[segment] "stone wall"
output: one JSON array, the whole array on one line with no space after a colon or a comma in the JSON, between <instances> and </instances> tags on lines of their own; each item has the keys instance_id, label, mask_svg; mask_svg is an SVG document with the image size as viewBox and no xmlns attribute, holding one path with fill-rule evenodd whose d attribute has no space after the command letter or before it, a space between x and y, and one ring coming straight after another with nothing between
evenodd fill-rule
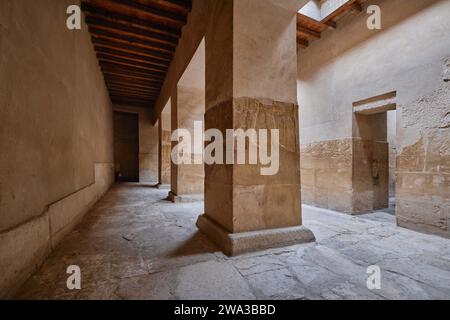
<instances>
[{"instance_id":1,"label":"stone wall","mask_svg":"<svg viewBox=\"0 0 450 320\"><path fill-rule=\"evenodd\" d=\"M160 173L161 175L159 181L161 184L166 185L170 184L171 180L171 133L172 135L171 128L171 116L170 111L168 112L164 111L161 115L158 125L160 126L160 140L161 138L160 145L161 151L160 158L160 167L161 165Z\"/></svg>"},{"instance_id":2,"label":"stone wall","mask_svg":"<svg viewBox=\"0 0 450 320\"><path fill-rule=\"evenodd\" d=\"M329 30L323 33L321 39L311 43L308 48L299 52L298 81L302 154L302 189L306 203L328 208L352 208L356 198L352 195L343 193L341 200L345 204L333 205L337 202L323 199L322 188L330 195L346 190L354 193L356 167L347 167L351 153L353 158L356 151L349 151L350 140L356 139L352 103L389 92L396 92L397 118L397 218L399 225L449 237L450 204L449 178L450 144L449 108L450 102L448 75L448 62L450 58L450 2L434 0L377 0L370 3L381 6L383 30L368 30L366 26L367 15L365 10L356 16L352 15L339 22L337 30ZM345 183L338 186L328 178L329 184L323 183L329 173L322 171L324 164L311 159L327 158L331 155L332 159L323 160L328 168L336 168L335 174L343 175ZM353 175L350 183L350 171Z\"/></svg>"},{"instance_id":3,"label":"stone wall","mask_svg":"<svg viewBox=\"0 0 450 320\"><path fill-rule=\"evenodd\" d=\"M436 82L437 87L424 97L412 100L401 108L401 116L403 128L400 139L400 147L397 160L398 167L397 176L397 220L400 225L412 229L440 235L450 238L450 90L448 82L444 82L442 75Z\"/></svg>"},{"instance_id":4,"label":"stone wall","mask_svg":"<svg viewBox=\"0 0 450 320\"><path fill-rule=\"evenodd\" d=\"M181 86L179 84L176 95L171 96L171 125L172 131L178 129L187 129L191 134L192 140L191 142L193 146L194 132L194 121L204 122L205 98L204 90L196 88ZM171 188L173 193L177 195L203 193L204 191L204 164L195 164L193 160L191 164L181 164L177 165L171 161ZM194 153L195 149L191 148L191 158L194 159L202 158L202 153L198 154ZM174 141L172 143L172 149L179 143Z\"/></svg>"},{"instance_id":5,"label":"stone wall","mask_svg":"<svg viewBox=\"0 0 450 320\"><path fill-rule=\"evenodd\" d=\"M150 109L138 107L123 106L115 105L113 110L138 114L139 122L138 120L139 132L139 181L142 183L157 183L159 179L158 176L158 159L159 137L158 126L152 124Z\"/></svg>"},{"instance_id":6,"label":"stone wall","mask_svg":"<svg viewBox=\"0 0 450 320\"><path fill-rule=\"evenodd\" d=\"M301 157L301 179L302 201L303 203L315 205L321 207L349 213L353 212L352 199L353 194L352 183L353 139L340 139L338 140L333 140L317 142L302 145L300 153Z\"/></svg>"},{"instance_id":7,"label":"stone wall","mask_svg":"<svg viewBox=\"0 0 450 320\"><path fill-rule=\"evenodd\" d=\"M82 30L69 31L66 27L66 8L78 1L61 0L57 1L43 0L38 3L30 0L15 1L0 1L0 144L2 149L0 153L0 287L0 298L10 297L21 283L35 270L63 236L67 234L109 187L113 182L113 137L111 104L86 27L83 23Z\"/></svg>"},{"instance_id":8,"label":"stone wall","mask_svg":"<svg viewBox=\"0 0 450 320\"><path fill-rule=\"evenodd\" d=\"M397 121L396 110L387 112L387 120L388 126L387 139L389 147L389 197L395 197L396 191L396 174L397 142L396 133Z\"/></svg>"}]
</instances>

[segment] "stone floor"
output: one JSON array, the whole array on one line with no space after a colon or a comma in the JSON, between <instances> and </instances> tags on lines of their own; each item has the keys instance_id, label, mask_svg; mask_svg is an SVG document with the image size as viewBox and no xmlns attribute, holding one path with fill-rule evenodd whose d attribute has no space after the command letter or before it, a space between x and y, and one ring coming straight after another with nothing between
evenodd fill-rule
<instances>
[{"instance_id":1,"label":"stone floor","mask_svg":"<svg viewBox=\"0 0 450 320\"><path fill-rule=\"evenodd\" d=\"M85 218L82 224L66 238L45 262L38 272L21 288L17 298L32 299L359 299L450 299L450 240L418 233L396 227L393 215L381 212L355 217L329 211L303 206L304 222L316 235L317 243L280 248L229 258L220 253L195 227L196 217L204 211L202 201L173 204L164 200L168 191L137 184L124 184L113 187ZM66 270L69 265L80 265L82 276L82 289L78 291L69 291L66 286ZM366 271L369 265L378 265L381 269L381 289L370 291L366 285L368 275Z\"/></svg>"}]
</instances>

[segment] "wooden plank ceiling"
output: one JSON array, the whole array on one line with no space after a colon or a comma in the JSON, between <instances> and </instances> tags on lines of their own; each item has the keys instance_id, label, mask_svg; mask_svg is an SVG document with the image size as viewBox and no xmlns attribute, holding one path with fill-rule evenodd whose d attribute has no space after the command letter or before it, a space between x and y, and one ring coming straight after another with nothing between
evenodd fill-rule
<instances>
[{"instance_id":1,"label":"wooden plank ceiling","mask_svg":"<svg viewBox=\"0 0 450 320\"><path fill-rule=\"evenodd\" d=\"M145 107L152 107L158 97L167 72L174 55L181 34L181 30L187 21L187 16L191 10L191 0L83 0L82 7L96 53L113 104L122 104Z\"/></svg>"},{"instance_id":2,"label":"wooden plank ceiling","mask_svg":"<svg viewBox=\"0 0 450 320\"><path fill-rule=\"evenodd\" d=\"M320 21L318 21L307 16L299 13L297 16L297 46L300 48L307 48L311 42L315 40L320 39L322 32L328 29L337 29L337 21L345 16L347 13L352 12L358 13L362 11L361 0L350 0L326 17Z\"/></svg>"}]
</instances>

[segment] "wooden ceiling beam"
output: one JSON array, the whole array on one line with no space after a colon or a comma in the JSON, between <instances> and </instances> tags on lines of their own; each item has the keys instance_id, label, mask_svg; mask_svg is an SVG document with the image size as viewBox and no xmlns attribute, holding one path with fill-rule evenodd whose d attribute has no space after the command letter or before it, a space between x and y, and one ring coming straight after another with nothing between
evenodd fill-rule
<instances>
[{"instance_id":1,"label":"wooden ceiling beam","mask_svg":"<svg viewBox=\"0 0 450 320\"><path fill-rule=\"evenodd\" d=\"M321 33L301 26L300 25L297 29L297 35L307 37L309 38L320 39L321 35Z\"/></svg>"},{"instance_id":2,"label":"wooden ceiling beam","mask_svg":"<svg viewBox=\"0 0 450 320\"><path fill-rule=\"evenodd\" d=\"M144 85L157 87L161 87L161 86L163 82L162 81L143 79L145 78L134 77L121 74L112 73L107 71L103 72L105 79L120 82L126 82L139 84Z\"/></svg>"},{"instance_id":3,"label":"wooden ceiling beam","mask_svg":"<svg viewBox=\"0 0 450 320\"><path fill-rule=\"evenodd\" d=\"M146 107L153 107L158 96L171 63L181 34L181 28L187 23L187 15L192 9L192 0L82 0L82 9L85 14L85 20L89 30L99 64L111 99L113 103Z\"/></svg>"},{"instance_id":4,"label":"wooden ceiling beam","mask_svg":"<svg viewBox=\"0 0 450 320\"><path fill-rule=\"evenodd\" d=\"M110 94L119 97L125 97L138 99L147 100L156 100L158 97L158 95L152 94L143 94L126 91L116 90L112 88L108 88Z\"/></svg>"},{"instance_id":5,"label":"wooden ceiling beam","mask_svg":"<svg viewBox=\"0 0 450 320\"><path fill-rule=\"evenodd\" d=\"M138 92L146 94L150 93L151 94L158 94L158 93L160 89L159 88L155 88L136 86L132 86L122 83L115 83L110 81L106 81L107 86L113 88L115 88L121 90Z\"/></svg>"},{"instance_id":6,"label":"wooden ceiling beam","mask_svg":"<svg viewBox=\"0 0 450 320\"><path fill-rule=\"evenodd\" d=\"M125 88L133 88L138 90L147 91L159 91L160 89L160 87L156 86L150 86L138 84L134 84L125 82L120 82L109 79L105 79L105 82L108 84L119 86Z\"/></svg>"},{"instance_id":7,"label":"wooden ceiling beam","mask_svg":"<svg viewBox=\"0 0 450 320\"><path fill-rule=\"evenodd\" d=\"M114 12L104 8L97 6L91 4L83 1L81 5L81 9L86 13L97 17L101 17L110 21L114 21L120 23L155 32L177 39L181 37L181 29L177 28L173 28L160 24L145 19L141 19L120 13Z\"/></svg>"},{"instance_id":8,"label":"wooden ceiling beam","mask_svg":"<svg viewBox=\"0 0 450 320\"><path fill-rule=\"evenodd\" d=\"M124 97L137 99L151 101L149 100L154 100L158 97L157 96L151 95L143 95L135 94L127 92L123 92L117 91L110 89L110 94L116 96L122 96Z\"/></svg>"},{"instance_id":9,"label":"wooden ceiling beam","mask_svg":"<svg viewBox=\"0 0 450 320\"><path fill-rule=\"evenodd\" d=\"M134 81L136 80L145 81L150 81L153 83L157 84L161 84L163 83L163 79L159 78L160 79L155 79L154 77L140 74L136 74L134 73L107 67L101 67L102 71L106 78L106 76L114 76L119 77L128 78Z\"/></svg>"},{"instance_id":10,"label":"wooden ceiling beam","mask_svg":"<svg viewBox=\"0 0 450 320\"><path fill-rule=\"evenodd\" d=\"M175 48L171 46L159 43L149 40L144 40L140 38L132 36L125 35L104 30L94 26L88 26L89 32L90 30L91 35L96 36L102 38L119 40L128 44L134 45L139 44L147 48L155 51L167 53L174 54Z\"/></svg>"},{"instance_id":11,"label":"wooden ceiling beam","mask_svg":"<svg viewBox=\"0 0 450 320\"><path fill-rule=\"evenodd\" d=\"M131 75L136 76L147 77L151 79L159 80L163 81L165 76L165 74L157 73L152 71L148 71L141 69L130 67L128 67L113 63L109 62L104 62L100 61L99 63L102 70L107 70L112 71L119 72L126 75Z\"/></svg>"},{"instance_id":12,"label":"wooden ceiling beam","mask_svg":"<svg viewBox=\"0 0 450 320\"><path fill-rule=\"evenodd\" d=\"M95 46L95 50L97 53L108 54L112 56L117 56L115 57L126 59L144 63L150 63L150 64L155 66L159 66L167 70L169 66L168 62L135 54L128 53L108 48L101 47Z\"/></svg>"},{"instance_id":13,"label":"wooden ceiling beam","mask_svg":"<svg viewBox=\"0 0 450 320\"><path fill-rule=\"evenodd\" d=\"M137 99L144 101L150 101L155 100L159 97L156 95L144 95L136 94L128 92L118 91L114 91L114 90L110 88L108 89L110 94L116 97L130 98Z\"/></svg>"},{"instance_id":14,"label":"wooden ceiling beam","mask_svg":"<svg viewBox=\"0 0 450 320\"><path fill-rule=\"evenodd\" d=\"M327 25L327 27L333 29L337 29L337 23L333 21L327 21L326 20L325 25Z\"/></svg>"},{"instance_id":15,"label":"wooden ceiling beam","mask_svg":"<svg viewBox=\"0 0 450 320\"><path fill-rule=\"evenodd\" d=\"M352 10L355 12L359 13L363 11L363 9L361 3L358 2L360 1L355 1L352 5Z\"/></svg>"},{"instance_id":16,"label":"wooden ceiling beam","mask_svg":"<svg viewBox=\"0 0 450 320\"><path fill-rule=\"evenodd\" d=\"M155 101L155 99L146 99L138 98L126 97L119 95L114 94L110 94L111 99L115 100L126 101L131 101L144 104L148 104Z\"/></svg>"},{"instance_id":17,"label":"wooden ceiling beam","mask_svg":"<svg viewBox=\"0 0 450 320\"><path fill-rule=\"evenodd\" d=\"M183 10L185 14L189 13L192 9L192 0L165 0L163 3L165 5L173 7L174 9ZM156 1L159 3L161 3L161 2L162 1ZM152 1L155 2L154 0Z\"/></svg>"},{"instance_id":18,"label":"wooden ceiling beam","mask_svg":"<svg viewBox=\"0 0 450 320\"><path fill-rule=\"evenodd\" d=\"M145 103L132 102L128 101L123 101L111 99L113 104L118 105L123 105L140 108L146 108L153 107L154 103L155 102Z\"/></svg>"},{"instance_id":19,"label":"wooden ceiling beam","mask_svg":"<svg viewBox=\"0 0 450 320\"><path fill-rule=\"evenodd\" d=\"M119 90L130 91L137 92L145 94L158 94L160 90L160 88L154 88L146 87L148 88L133 86L128 86L125 84L118 83L107 81L106 82L107 86L113 88L115 88Z\"/></svg>"},{"instance_id":20,"label":"wooden ceiling beam","mask_svg":"<svg viewBox=\"0 0 450 320\"><path fill-rule=\"evenodd\" d=\"M329 27L325 24L320 22L305 15L298 13L297 16L297 27L302 27L307 28L311 30L313 30L317 32L321 32L327 29Z\"/></svg>"},{"instance_id":21,"label":"wooden ceiling beam","mask_svg":"<svg viewBox=\"0 0 450 320\"><path fill-rule=\"evenodd\" d=\"M308 41L303 39L297 38L297 45L300 47L305 49L306 48L309 46L309 42Z\"/></svg>"},{"instance_id":22,"label":"wooden ceiling beam","mask_svg":"<svg viewBox=\"0 0 450 320\"><path fill-rule=\"evenodd\" d=\"M148 40L154 42L158 42L172 47L176 47L178 43L178 38L165 35L161 34L157 32L145 30L131 26L123 25L117 22L112 22L105 19L92 16L88 15L85 19L87 24L107 31L119 33L131 36L135 36L144 40Z\"/></svg>"},{"instance_id":23,"label":"wooden ceiling beam","mask_svg":"<svg viewBox=\"0 0 450 320\"><path fill-rule=\"evenodd\" d=\"M156 91L160 89L160 86L158 85L151 85L136 83L125 82L112 79L108 78L105 78L105 82L109 83L114 84L120 85L126 87L135 88L145 90L156 90Z\"/></svg>"},{"instance_id":24,"label":"wooden ceiling beam","mask_svg":"<svg viewBox=\"0 0 450 320\"><path fill-rule=\"evenodd\" d=\"M151 107L155 100L146 100L129 98L115 95L110 94L110 97L112 101L113 99L113 103L125 103L125 104L129 103L133 103L140 104L143 106L147 107Z\"/></svg>"},{"instance_id":25,"label":"wooden ceiling beam","mask_svg":"<svg viewBox=\"0 0 450 320\"><path fill-rule=\"evenodd\" d=\"M111 55L101 53L97 53L96 55L99 61L117 64L120 65L134 68L139 69L142 71L151 71L156 72L162 75L164 75L168 68L164 68L159 66L151 65L153 64L142 63L134 61L116 57Z\"/></svg>"},{"instance_id":26,"label":"wooden ceiling beam","mask_svg":"<svg viewBox=\"0 0 450 320\"><path fill-rule=\"evenodd\" d=\"M329 25L328 23L331 22L333 23L333 19L337 18L344 13L352 8L356 1L357 0L348 0L347 2L328 15L328 16L323 19L322 20L321 22L326 24Z\"/></svg>"},{"instance_id":27,"label":"wooden ceiling beam","mask_svg":"<svg viewBox=\"0 0 450 320\"><path fill-rule=\"evenodd\" d=\"M157 6L151 6L152 2L145 4L130 0L109 0L110 4L115 6L119 10L124 7L129 7L127 8L138 12L142 15L160 22L166 25L170 25L175 26L181 28L186 24L187 20L186 15L174 13L168 10L162 10L155 7Z\"/></svg>"},{"instance_id":28,"label":"wooden ceiling beam","mask_svg":"<svg viewBox=\"0 0 450 320\"><path fill-rule=\"evenodd\" d=\"M124 99L132 99L136 101L145 102L153 101L157 99L154 97L149 97L131 96L133 95L126 96L125 94L121 93L110 93L110 96L113 96L117 98Z\"/></svg>"},{"instance_id":29,"label":"wooden ceiling beam","mask_svg":"<svg viewBox=\"0 0 450 320\"><path fill-rule=\"evenodd\" d=\"M117 42L109 39L107 40L100 38L92 37L92 41L95 46L109 48L115 50L122 51L134 54L137 54L160 60L165 61L170 64L173 56L171 54L167 54L148 49L127 44L121 42Z\"/></svg>"}]
</instances>

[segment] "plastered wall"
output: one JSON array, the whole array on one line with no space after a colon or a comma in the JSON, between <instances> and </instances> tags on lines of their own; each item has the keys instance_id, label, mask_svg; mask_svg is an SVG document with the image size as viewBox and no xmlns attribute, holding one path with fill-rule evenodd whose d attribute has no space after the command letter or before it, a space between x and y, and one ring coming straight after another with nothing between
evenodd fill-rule
<instances>
[{"instance_id":1,"label":"plastered wall","mask_svg":"<svg viewBox=\"0 0 450 320\"><path fill-rule=\"evenodd\" d=\"M79 30L71 31L66 28L66 8L78 1L60 0L42 0L38 3L31 0L6 1L0 1L0 210L0 297L10 297L17 288L39 265L47 255L109 187L113 182L113 149L112 106L97 61L86 26Z\"/></svg>"},{"instance_id":2,"label":"plastered wall","mask_svg":"<svg viewBox=\"0 0 450 320\"><path fill-rule=\"evenodd\" d=\"M397 219L400 226L449 237L450 165L450 101L448 76L450 53L450 1L420 0L374 0L369 3L381 6L383 30L369 30L366 26L367 15L364 11L356 16L351 16L338 23L338 29L326 31L320 40L314 42L305 50L300 51L298 57L298 85L300 112L302 185L303 199L306 203L352 212L355 175L352 159L355 152L351 142L355 139L352 103L364 99L396 90L397 116L396 134L397 146L397 184L396 188L397 208ZM337 194L343 194L338 203L335 199ZM333 179L324 179L332 174Z\"/></svg>"}]
</instances>

